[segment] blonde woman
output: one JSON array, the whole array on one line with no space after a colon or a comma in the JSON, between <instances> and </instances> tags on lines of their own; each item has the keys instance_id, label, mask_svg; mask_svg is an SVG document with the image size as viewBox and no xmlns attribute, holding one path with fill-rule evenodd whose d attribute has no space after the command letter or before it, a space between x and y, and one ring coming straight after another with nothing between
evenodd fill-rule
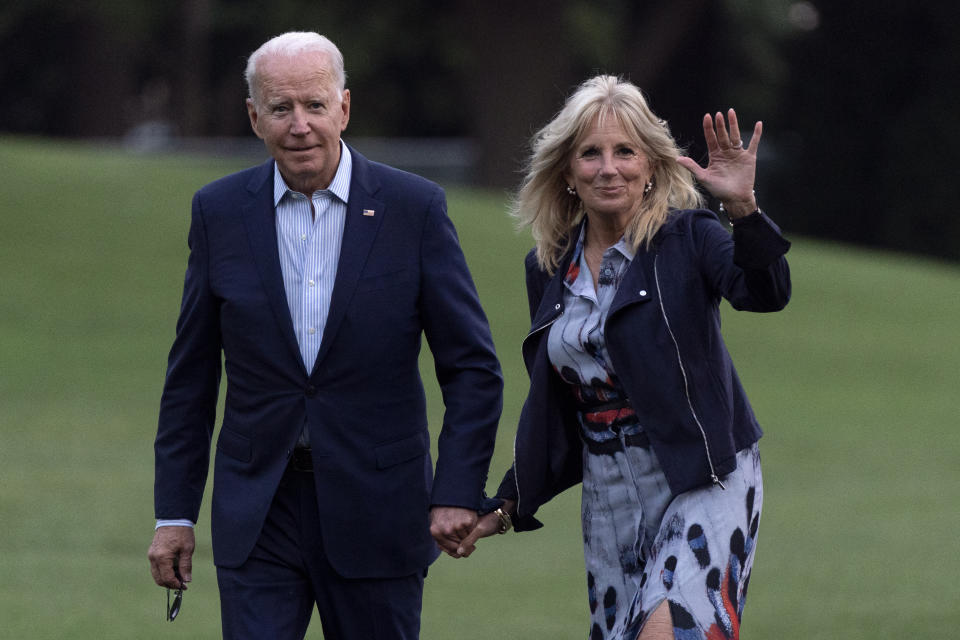
<instances>
[{"instance_id":1,"label":"blonde woman","mask_svg":"<svg viewBox=\"0 0 960 640\"><path fill-rule=\"evenodd\" d=\"M582 482L582 518L592 639L736 638L751 571L763 498L758 441L762 434L721 337L719 303L725 297L735 309L764 312L781 310L789 300L788 242L757 205L753 188L762 125L758 122L746 147L734 111L704 117L703 128L709 153L707 168L682 155L666 124L652 112L638 87L615 77L598 76L586 81L569 97L559 114L536 134L527 173L515 203L514 214L531 229L536 245L525 261L532 328L522 347L531 383L515 440L515 459L487 512L460 546L459 555L470 555L478 538L515 526L518 531L542 527L534 516L538 507L565 489ZM732 226L732 234L703 203L695 179L721 201Z\"/></svg>"}]
</instances>

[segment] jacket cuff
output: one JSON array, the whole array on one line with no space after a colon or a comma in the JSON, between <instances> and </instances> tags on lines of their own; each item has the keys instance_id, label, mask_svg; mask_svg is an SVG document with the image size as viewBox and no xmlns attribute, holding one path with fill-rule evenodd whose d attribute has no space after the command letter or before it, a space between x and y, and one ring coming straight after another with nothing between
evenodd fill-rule
<instances>
[{"instance_id":1,"label":"jacket cuff","mask_svg":"<svg viewBox=\"0 0 960 640\"><path fill-rule=\"evenodd\" d=\"M495 500L499 500L501 503L506 500L511 500L517 503L520 507L515 478L515 471L512 465L506 473L497 491ZM518 512L511 515L514 530L518 532L537 530L544 525L531 514L522 514Z\"/></svg>"},{"instance_id":2,"label":"jacket cuff","mask_svg":"<svg viewBox=\"0 0 960 640\"><path fill-rule=\"evenodd\" d=\"M507 471L496 492L496 498L507 500L517 501L518 498L515 477L515 470L512 465Z\"/></svg>"},{"instance_id":3,"label":"jacket cuff","mask_svg":"<svg viewBox=\"0 0 960 640\"><path fill-rule=\"evenodd\" d=\"M491 513L504 506L505 500L500 498L493 498L484 496L477 514L481 516Z\"/></svg>"},{"instance_id":4,"label":"jacket cuff","mask_svg":"<svg viewBox=\"0 0 960 640\"><path fill-rule=\"evenodd\" d=\"M516 532L532 531L543 527L543 523L531 515L518 515L512 518L513 527Z\"/></svg>"},{"instance_id":5,"label":"jacket cuff","mask_svg":"<svg viewBox=\"0 0 960 640\"><path fill-rule=\"evenodd\" d=\"M452 507L466 509L476 511L481 507L481 503L482 498L472 499L468 499L458 496L451 496L443 497L435 494L430 501L430 507Z\"/></svg>"},{"instance_id":6,"label":"jacket cuff","mask_svg":"<svg viewBox=\"0 0 960 640\"><path fill-rule=\"evenodd\" d=\"M745 269L764 270L789 251L791 243L782 236L779 227L762 211L758 211L737 220L733 223L734 251L734 261L737 266Z\"/></svg>"}]
</instances>

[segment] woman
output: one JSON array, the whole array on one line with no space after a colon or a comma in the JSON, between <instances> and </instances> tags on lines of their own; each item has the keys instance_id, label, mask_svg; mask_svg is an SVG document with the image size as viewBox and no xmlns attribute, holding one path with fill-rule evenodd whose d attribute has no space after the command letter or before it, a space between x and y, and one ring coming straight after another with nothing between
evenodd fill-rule
<instances>
[{"instance_id":1,"label":"woman","mask_svg":"<svg viewBox=\"0 0 960 640\"><path fill-rule=\"evenodd\" d=\"M736 638L751 569L763 496L758 443L761 432L720 335L720 298L740 310L777 311L788 303L791 280L784 256L790 244L758 206L752 189L762 125L758 121L748 146L744 148L735 112L705 116L702 124L710 157L706 169L681 154L665 123L653 114L637 87L609 75L583 82L556 117L535 136L529 168L515 204L515 215L532 230L536 245L525 261L532 328L522 347L531 383L516 435L514 464L499 487L494 511L482 516L457 553L469 556L477 539L515 526L518 531L543 526L533 517L539 505L582 480L582 515L592 638ZM694 178L719 199L733 226L732 235L702 203Z\"/></svg>"}]
</instances>

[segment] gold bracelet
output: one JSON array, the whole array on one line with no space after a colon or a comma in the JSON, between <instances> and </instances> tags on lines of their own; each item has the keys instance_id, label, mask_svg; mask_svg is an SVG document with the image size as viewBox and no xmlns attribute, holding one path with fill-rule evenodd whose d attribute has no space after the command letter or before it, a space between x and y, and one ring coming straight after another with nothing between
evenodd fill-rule
<instances>
[{"instance_id":1,"label":"gold bracelet","mask_svg":"<svg viewBox=\"0 0 960 640\"><path fill-rule=\"evenodd\" d=\"M512 528L512 520L509 514L505 512L502 508L497 508L494 513L496 514L499 520L499 526L497 532L499 534L504 534Z\"/></svg>"}]
</instances>

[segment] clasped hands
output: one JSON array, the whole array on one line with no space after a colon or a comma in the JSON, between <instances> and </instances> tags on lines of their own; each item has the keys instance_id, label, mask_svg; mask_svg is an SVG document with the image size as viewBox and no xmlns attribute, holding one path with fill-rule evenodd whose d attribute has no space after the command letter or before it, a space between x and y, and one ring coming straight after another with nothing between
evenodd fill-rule
<instances>
[{"instance_id":1,"label":"clasped hands","mask_svg":"<svg viewBox=\"0 0 960 640\"><path fill-rule=\"evenodd\" d=\"M471 555L478 540L497 533L500 526L500 519L496 513L488 513L481 516L473 510L463 508L438 506L432 508L430 514L430 531L440 549L453 558L463 558ZM513 505L512 501L508 501L502 508L508 512L512 511Z\"/></svg>"}]
</instances>

